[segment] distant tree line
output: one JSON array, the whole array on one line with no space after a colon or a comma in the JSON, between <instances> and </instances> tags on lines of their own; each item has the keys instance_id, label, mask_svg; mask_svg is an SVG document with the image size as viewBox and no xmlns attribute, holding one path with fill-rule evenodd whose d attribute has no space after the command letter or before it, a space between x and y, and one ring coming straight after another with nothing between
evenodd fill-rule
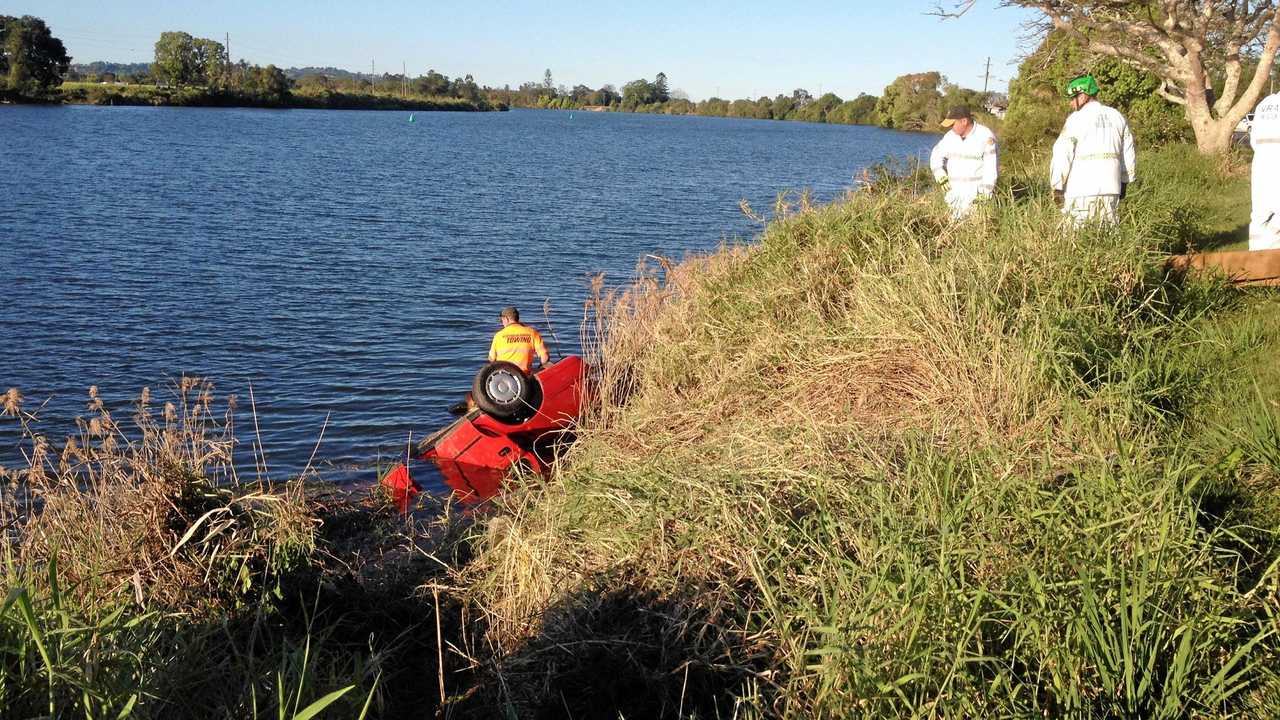
<instances>
[{"instance_id":1,"label":"distant tree line","mask_svg":"<svg viewBox=\"0 0 1280 720\"><path fill-rule=\"evenodd\" d=\"M820 123L873 125L906 130L935 130L949 105L965 103L979 112L1002 96L964 88L950 83L938 72L908 74L895 79L879 97L865 93L847 101L832 92L816 97L801 87L791 93L753 99L730 100L714 97L694 103L680 90L670 90L668 76L660 71L653 80L639 79L624 84L620 93L612 83L595 90L579 84L571 90L555 84L549 68L540 82L526 82L517 89L490 90L490 95L514 107L569 109L596 107L619 111L680 115L693 115L778 120L795 120Z\"/></svg>"},{"instance_id":2,"label":"distant tree line","mask_svg":"<svg viewBox=\"0 0 1280 720\"><path fill-rule=\"evenodd\" d=\"M233 63L224 44L213 39L196 37L181 31L164 31L154 45L154 61L147 65L100 63L79 66L70 80L102 84L128 83L131 88L117 92L81 87L74 88L63 94L72 101L124 104L172 104L245 105L393 109L493 109L483 88L469 75L452 80L433 69L415 79L399 74L367 75L331 68L282 69L271 64L260 66L241 60Z\"/></svg>"},{"instance_id":3,"label":"distant tree line","mask_svg":"<svg viewBox=\"0 0 1280 720\"><path fill-rule=\"evenodd\" d=\"M149 83L151 63L122 63L99 61L89 63L72 63L64 76L64 80L72 82L136 83Z\"/></svg>"},{"instance_id":4,"label":"distant tree line","mask_svg":"<svg viewBox=\"0 0 1280 720\"><path fill-rule=\"evenodd\" d=\"M903 130L936 132L948 107L964 104L1011 143L1024 148L1043 148L1056 137L1069 111L1061 95L1068 80L1083 73L1093 73L1102 87L1101 100L1124 112L1141 143L1152 144L1189 140L1192 131L1178 106L1159 95L1160 79L1150 72L1105 55L1089 51L1081 40L1053 31L1022 64L1007 96L960 87L936 71L899 75L877 96L864 93L848 101L831 92L815 98L804 88L771 97L730 100L714 97L694 103L680 90L669 90L667 74L658 73L652 81L641 79L624 84L620 93L612 83L595 90L579 84L570 90L554 83L551 69L545 70L542 82L526 82L517 89L488 90L490 95L514 107L569 109L598 107L616 111L867 125Z\"/></svg>"},{"instance_id":5,"label":"distant tree line","mask_svg":"<svg viewBox=\"0 0 1280 720\"><path fill-rule=\"evenodd\" d=\"M540 81L525 82L515 89L480 86L470 74L452 78L433 69L417 77L387 73L377 76L332 68L281 68L232 61L223 43L177 31L160 33L151 64L94 63L72 66L63 44L40 18L0 15L0 99L55 100L125 104L169 104L252 105L353 108L482 109L513 107L568 109L594 108L617 111L871 125L904 130L935 131L948 106L966 104L978 112L1008 105L1004 123L985 117L1012 144L1033 149L1051 143L1068 112L1060 94L1068 78L1087 72L1096 75L1102 88L1101 99L1126 114L1140 142L1152 144L1190 139L1192 130L1180 109L1161 95L1161 80L1152 72L1094 50L1083 39L1060 31L1050 32L1023 63L1011 85L1007 104L1001 96L960 87L936 71L900 75L877 96L864 93L847 101L830 92L815 97L802 87L777 96L728 100L716 97L696 102L671 85L665 73L615 86L558 85L547 68ZM91 83L130 83L125 91L82 86L58 91L63 78ZM1251 72L1258 59L1246 56L1243 71ZM1218 78L1212 92L1226 92Z\"/></svg>"},{"instance_id":6,"label":"distant tree line","mask_svg":"<svg viewBox=\"0 0 1280 720\"><path fill-rule=\"evenodd\" d=\"M376 76L344 72L340 73L297 71L292 82L298 92L310 95L320 95L337 93L378 94L459 99L479 104L488 104L488 98L484 90L470 74L451 79L431 68L425 75L411 77L401 74L386 73Z\"/></svg>"},{"instance_id":7,"label":"distant tree line","mask_svg":"<svg viewBox=\"0 0 1280 720\"><path fill-rule=\"evenodd\" d=\"M196 38L182 32L164 32L155 46L155 59L151 67L152 78L157 84L177 86L194 85L206 88L229 89L285 103L293 93L305 97L296 103L311 106L331 105L345 107L352 104L346 99L336 97L344 94L398 96L407 101L411 99L438 98L463 100L481 109L489 106L485 93L470 75L452 79L432 69L424 75L412 78L402 74L365 75L345 72L327 73L328 68L317 71L289 73L273 65L263 67L247 64L244 60L232 65L223 45L215 40ZM379 101L371 104L381 107L385 104Z\"/></svg>"}]
</instances>

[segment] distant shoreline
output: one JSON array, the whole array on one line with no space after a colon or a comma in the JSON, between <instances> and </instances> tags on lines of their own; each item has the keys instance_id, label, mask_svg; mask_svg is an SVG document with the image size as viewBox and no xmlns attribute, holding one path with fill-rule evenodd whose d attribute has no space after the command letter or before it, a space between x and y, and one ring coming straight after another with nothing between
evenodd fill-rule
<instances>
[{"instance_id":1,"label":"distant shoreline","mask_svg":"<svg viewBox=\"0 0 1280 720\"><path fill-rule=\"evenodd\" d=\"M262 95L240 91L190 87L160 87L152 85L122 85L68 82L63 84L56 93L45 98L13 98L17 104L71 104L105 106L200 107L229 107L291 109L388 110L474 112L505 111L509 109L507 105L449 97L402 96L360 93L326 92L322 94L287 92L281 95Z\"/></svg>"}]
</instances>

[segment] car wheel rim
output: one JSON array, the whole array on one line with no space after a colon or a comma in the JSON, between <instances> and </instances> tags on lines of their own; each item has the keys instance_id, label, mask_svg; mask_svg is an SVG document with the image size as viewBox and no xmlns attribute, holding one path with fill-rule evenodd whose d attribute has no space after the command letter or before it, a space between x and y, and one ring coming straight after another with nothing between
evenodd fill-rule
<instances>
[{"instance_id":1,"label":"car wheel rim","mask_svg":"<svg viewBox=\"0 0 1280 720\"><path fill-rule=\"evenodd\" d=\"M519 397L522 384L522 379L509 372L499 371L491 374L486 383L486 390L489 397L496 403L503 405L507 405L515 403Z\"/></svg>"}]
</instances>

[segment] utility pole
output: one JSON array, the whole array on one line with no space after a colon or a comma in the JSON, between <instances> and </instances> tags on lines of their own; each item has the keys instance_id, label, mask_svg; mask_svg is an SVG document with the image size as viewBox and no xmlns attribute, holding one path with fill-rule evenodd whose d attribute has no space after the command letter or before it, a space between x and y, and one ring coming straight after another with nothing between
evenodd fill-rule
<instances>
[{"instance_id":1,"label":"utility pole","mask_svg":"<svg viewBox=\"0 0 1280 720\"><path fill-rule=\"evenodd\" d=\"M231 49L229 37L229 31L225 35L226 68L224 74L226 83L230 85L231 75Z\"/></svg>"},{"instance_id":2,"label":"utility pole","mask_svg":"<svg viewBox=\"0 0 1280 720\"><path fill-rule=\"evenodd\" d=\"M986 101L990 76L990 63L991 59L989 56L986 61L986 67L984 76L983 95L984 102Z\"/></svg>"},{"instance_id":3,"label":"utility pole","mask_svg":"<svg viewBox=\"0 0 1280 720\"><path fill-rule=\"evenodd\" d=\"M407 98L408 91L407 64L402 59L402 97Z\"/></svg>"},{"instance_id":4,"label":"utility pole","mask_svg":"<svg viewBox=\"0 0 1280 720\"><path fill-rule=\"evenodd\" d=\"M375 94L376 86L376 74L375 63L373 59L371 59L371 95Z\"/></svg>"}]
</instances>

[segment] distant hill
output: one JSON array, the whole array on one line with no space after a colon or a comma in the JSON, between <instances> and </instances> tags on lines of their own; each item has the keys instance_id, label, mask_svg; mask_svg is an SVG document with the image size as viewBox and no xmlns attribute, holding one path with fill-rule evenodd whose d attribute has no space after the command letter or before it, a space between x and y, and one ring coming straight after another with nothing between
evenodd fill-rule
<instances>
[{"instance_id":1,"label":"distant hill","mask_svg":"<svg viewBox=\"0 0 1280 720\"><path fill-rule=\"evenodd\" d=\"M95 61L88 63L72 63L69 68L70 73L81 76L90 74L101 75L105 73L112 73L118 75L134 75L149 72L150 63L120 63L104 61ZM318 75L323 75L336 79L349 80L368 76L355 73L348 70L332 67L313 67L309 66L300 68L293 67L282 70L290 80L297 80L304 77Z\"/></svg>"},{"instance_id":2,"label":"distant hill","mask_svg":"<svg viewBox=\"0 0 1280 720\"><path fill-rule=\"evenodd\" d=\"M81 75L110 73L118 75L135 75L149 72L150 63L120 63L101 61L87 63L74 63L69 66L70 73Z\"/></svg>"},{"instance_id":3,"label":"distant hill","mask_svg":"<svg viewBox=\"0 0 1280 720\"><path fill-rule=\"evenodd\" d=\"M319 75L323 75L331 78L349 80L359 77L367 77L367 74L363 75L359 75L347 70L331 67L313 67L310 66L301 68L292 67L282 70L289 79L294 80L309 76Z\"/></svg>"}]
</instances>

